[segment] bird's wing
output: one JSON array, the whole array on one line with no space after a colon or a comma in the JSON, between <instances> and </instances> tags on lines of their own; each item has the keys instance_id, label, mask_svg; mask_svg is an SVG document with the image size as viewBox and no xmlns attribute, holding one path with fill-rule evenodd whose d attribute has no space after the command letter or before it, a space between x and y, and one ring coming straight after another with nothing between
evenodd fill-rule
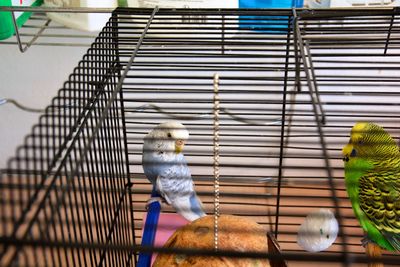
<instances>
[{"instance_id":1,"label":"bird's wing","mask_svg":"<svg viewBox=\"0 0 400 267\"><path fill-rule=\"evenodd\" d=\"M193 184L189 170L186 165L178 164L172 164L167 168L163 169L163 171L158 175L156 184L158 189L160 193L165 199L169 199L171 201L178 197L190 196L194 191Z\"/></svg>"},{"instance_id":2,"label":"bird's wing","mask_svg":"<svg viewBox=\"0 0 400 267\"><path fill-rule=\"evenodd\" d=\"M157 185L157 189L167 202L167 203L172 205L176 210L180 214L188 220L192 221L203 216L205 216L200 199L197 196L194 190L193 182L191 176L189 169L185 163L180 164L175 164L166 169L158 176L156 184Z\"/></svg>"},{"instance_id":3,"label":"bird's wing","mask_svg":"<svg viewBox=\"0 0 400 267\"><path fill-rule=\"evenodd\" d=\"M381 232L392 245L395 249L400 250L400 189L399 191L400 178L398 174L396 175L387 173L379 174L370 170L367 174L360 178L360 207L374 226Z\"/></svg>"},{"instance_id":4,"label":"bird's wing","mask_svg":"<svg viewBox=\"0 0 400 267\"><path fill-rule=\"evenodd\" d=\"M185 218L190 221L193 221L206 215L204 211L203 210L202 204L195 192L191 192L193 193L188 197L186 196L177 198L172 201L171 205L175 208L177 212Z\"/></svg>"}]
</instances>

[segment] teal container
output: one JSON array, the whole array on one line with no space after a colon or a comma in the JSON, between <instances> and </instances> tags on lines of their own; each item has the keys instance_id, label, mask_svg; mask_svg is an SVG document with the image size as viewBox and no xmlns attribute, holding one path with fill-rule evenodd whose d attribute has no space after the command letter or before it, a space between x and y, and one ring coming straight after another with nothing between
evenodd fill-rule
<instances>
[{"instance_id":1,"label":"teal container","mask_svg":"<svg viewBox=\"0 0 400 267\"><path fill-rule=\"evenodd\" d=\"M239 24L240 28L252 30L263 31L270 33L286 33L288 28L288 16L240 16L239 20ZM285 9L298 8L303 7L303 0L239 0L239 8L250 9L254 8L269 9Z\"/></svg>"},{"instance_id":2,"label":"teal container","mask_svg":"<svg viewBox=\"0 0 400 267\"><path fill-rule=\"evenodd\" d=\"M14 26L13 24L11 12L5 11L0 11L0 41L8 38L15 34ZM43 0L0 0L0 6L14 6L18 7L25 6L40 6L43 2ZM14 12L14 13L18 27L20 27L28 20L31 15L31 12Z\"/></svg>"}]
</instances>

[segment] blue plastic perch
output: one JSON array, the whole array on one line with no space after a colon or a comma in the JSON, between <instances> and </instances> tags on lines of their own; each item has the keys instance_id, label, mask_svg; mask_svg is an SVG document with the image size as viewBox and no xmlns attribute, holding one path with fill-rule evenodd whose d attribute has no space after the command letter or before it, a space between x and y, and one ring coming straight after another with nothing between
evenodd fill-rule
<instances>
[{"instance_id":1,"label":"blue plastic perch","mask_svg":"<svg viewBox=\"0 0 400 267\"><path fill-rule=\"evenodd\" d=\"M155 238L161 207L160 203L158 201L154 201L148 206L148 210L146 218L146 222L144 228L141 246L143 247L149 247L153 246ZM140 252L138 262L138 267L150 267L152 255L152 253L148 253ZM161 197L154 189L151 195L153 197Z\"/></svg>"}]
</instances>

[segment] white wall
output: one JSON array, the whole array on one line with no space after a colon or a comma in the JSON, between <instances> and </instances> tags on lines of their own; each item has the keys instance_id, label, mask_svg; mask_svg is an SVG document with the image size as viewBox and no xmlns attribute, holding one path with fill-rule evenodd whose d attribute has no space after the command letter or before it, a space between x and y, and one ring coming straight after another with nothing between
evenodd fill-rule
<instances>
[{"instance_id":1,"label":"white wall","mask_svg":"<svg viewBox=\"0 0 400 267\"><path fill-rule=\"evenodd\" d=\"M50 102L79 61L87 49L83 47L63 47L41 46L34 46L30 48L24 54L20 53L16 45L4 45L0 44L0 99L5 98L12 98L24 105L36 108L45 108ZM31 113L21 110L10 104L0 105L0 169L6 167L6 162L9 157L14 155L15 150L18 145L22 144L24 136L28 134L33 124L37 122L39 117L39 113Z\"/></svg>"}]
</instances>

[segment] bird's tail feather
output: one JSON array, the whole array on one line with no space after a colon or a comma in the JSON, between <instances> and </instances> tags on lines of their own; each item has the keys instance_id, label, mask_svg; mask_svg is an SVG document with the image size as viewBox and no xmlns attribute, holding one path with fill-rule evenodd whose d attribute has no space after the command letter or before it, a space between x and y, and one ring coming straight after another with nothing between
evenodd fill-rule
<instances>
[{"instance_id":1,"label":"bird's tail feather","mask_svg":"<svg viewBox=\"0 0 400 267\"><path fill-rule=\"evenodd\" d=\"M172 202L172 206L176 209L176 211L186 219L190 221L192 221L202 217L206 215L204 211L203 210L202 204L200 200L194 192L191 196L183 198L179 198Z\"/></svg>"},{"instance_id":2,"label":"bird's tail feather","mask_svg":"<svg viewBox=\"0 0 400 267\"><path fill-rule=\"evenodd\" d=\"M393 247L396 251L400 251L400 234L392 233L391 233L386 232L382 234L386 237L386 239Z\"/></svg>"}]
</instances>

